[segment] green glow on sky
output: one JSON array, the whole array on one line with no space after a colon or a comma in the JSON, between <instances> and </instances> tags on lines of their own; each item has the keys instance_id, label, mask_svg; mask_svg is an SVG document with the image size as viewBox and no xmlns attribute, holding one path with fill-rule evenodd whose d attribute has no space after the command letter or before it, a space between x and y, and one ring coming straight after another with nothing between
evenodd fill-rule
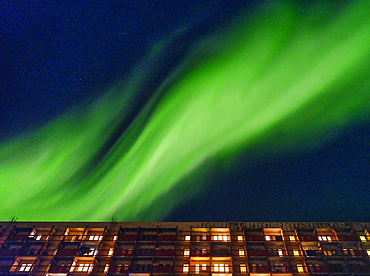
<instances>
[{"instance_id":1,"label":"green glow on sky","mask_svg":"<svg viewBox=\"0 0 370 276\"><path fill-rule=\"evenodd\" d=\"M31 134L0 144L0 165L1 193L0 220L7 220L15 215L20 220L96 220L110 220L114 214L121 220L154 220L162 218L170 208L181 200L170 196L181 180L214 158L236 155L242 150L262 143L267 153L277 148L289 151L298 151L320 143L314 137L331 137L331 133L341 129L351 122L369 119L369 83L370 25L368 17L370 1L351 1L345 9L337 10L335 6L322 3L308 9L292 2L268 4L245 16L241 16L230 26L196 42L186 58L169 74L145 109L107 152L103 147L132 108L133 97L143 79L155 71L156 59L167 41L153 46L152 52L134 72L128 81L109 89L104 97L89 105L78 107ZM195 187L193 191L198 192L202 187ZM161 205L152 204L159 201Z\"/></svg>"}]
</instances>

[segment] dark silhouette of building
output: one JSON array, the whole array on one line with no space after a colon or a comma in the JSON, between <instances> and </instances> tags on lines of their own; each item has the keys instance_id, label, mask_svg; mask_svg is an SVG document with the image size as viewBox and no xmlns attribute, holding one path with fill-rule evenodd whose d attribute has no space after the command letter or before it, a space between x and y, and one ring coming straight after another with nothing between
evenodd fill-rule
<instances>
[{"instance_id":1,"label":"dark silhouette of building","mask_svg":"<svg viewBox=\"0 0 370 276\"><path fill-rule=\"evenodd\" d=\"M370 275L370 223L236 223L164 222L122 223L113 221L108 223L73 222L69 223L39 222L12 222L0 222L0 275L47 275L51 276L74 275L125 275L129 276L148 275L201 275L224 276L228 275L273 276L336 275L340 276L355 275Z\"/></svg>"}]
</instances>

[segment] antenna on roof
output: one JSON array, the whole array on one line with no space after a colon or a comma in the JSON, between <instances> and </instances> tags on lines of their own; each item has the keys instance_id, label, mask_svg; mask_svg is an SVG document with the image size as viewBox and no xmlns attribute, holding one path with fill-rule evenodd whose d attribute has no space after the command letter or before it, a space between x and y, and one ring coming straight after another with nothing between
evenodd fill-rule
<instances>
[{"instance_id":1,"label":"antenna on roof","mask_svg":"<svg viewBox=\"0 0 370 276\"><path fill-rule=\"evenodd\" d=\"M10 221L11 222L16 222L18 218L19 217L13 216Z\"/></svg>"},{"instance_id":2,"label":"antenna on roof","mask_svg":"<svg viewBox=\"0 0 370 276\"><path fill-rule=\"evenodd\" d=\"M112 217L112 222L117 222L117 217L115 216Z\"/></svg>"}]
</instances>

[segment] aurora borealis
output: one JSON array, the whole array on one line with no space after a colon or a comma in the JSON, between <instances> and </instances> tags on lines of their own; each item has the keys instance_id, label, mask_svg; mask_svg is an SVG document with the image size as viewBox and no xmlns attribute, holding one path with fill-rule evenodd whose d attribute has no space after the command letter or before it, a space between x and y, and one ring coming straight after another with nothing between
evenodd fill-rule
<instances>
[{"instance_id":1,"label":"aurora borealis","mask_svg":"<svg viewBox=\"0 0 370 276\"><path fill-rule=\"evenodd\" d=\"M75 105L36 129L2 141L0 145L0 169L1 191L0 220L7 220L15 215L20 220L55 220L104 221L116 216L121 221L144 220L160 220L194 193L199 197L212 188L196 180L198 175L212 174L212 162L227 162L246 153L254 160L274 158L283 154L292 156L316 149L335 139L353 123L369 123L369 91L370 23L368 17L370 1L350 1L341 5L329 2L298 4L291 1L271 1L251 7L201 35L191 38L175 61L169 61L168 53L180 38L193 32L191 24L184 24L160 39L149 43L148 50L126 74L104 89L105 92ZM142 88L151 89L139 111L135 102L143 95ZM156 75L161 75L158 85L148 85ZM193 182L190 189L182 182L190 176ZM165 70L160 66L167 62L173 65Z\"/></svg>"}]
</instances>

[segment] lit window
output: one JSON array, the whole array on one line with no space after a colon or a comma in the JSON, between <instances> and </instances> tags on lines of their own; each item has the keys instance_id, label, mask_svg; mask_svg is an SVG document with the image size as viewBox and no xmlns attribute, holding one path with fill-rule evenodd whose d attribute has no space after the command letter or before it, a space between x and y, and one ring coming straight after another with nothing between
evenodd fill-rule
<instances>
[{"instance_id":1,"label":"lit window","mask_svg":"<svg viewBox=\"0 0 370 276\"><path fill-rule=\"evenodd\" d=\"M96 235L91 235L90 237L89 235L89 240L92 241L101 241L103 237L104 236Z\"/></svg>"},{"instance_id":2,"label":"lit window","mask_svg":"<svg viewBox=\"0 0 370 276\"><path fill-rule=\"evenodd\" d=\"M327 242L327 241L331 242L332 241L330 236L318 236L319 241L323 241Z\"/></svg>"},{"instance_id":3,"label":"lit window","mask_svg":"<svg viewBox=\"0 0 370 276\"><path fill-rule=\"evenodd\" d=\"M303 273L304 272L303 265L301 264L297 264L297 270L299 273Z\"/></svg>"},{"instance_id":4,"label":"lit window","mask_svg":"<svg viewBox=\"0 0 370 276\"><path fill-rule=\"evenodd\" d=\"M283 252L282 249L278 249L278 254L279 256L283 256Z\"/></svg>"},{"instance_id":5,"label":"lit window","mask_svg":"<svg viewBox=\"0 0 370 276\"><path fill-rule=\"evenodd\" d=\"M93 264L87 264L81 263L83 264L78 264L77 269L74 271L81 272L87 272L91 273L91 272L93 268Z\"/></svg>"},{"instance_id":6,"label":"lit window","mask_svg":"<svg viewBox=\"0 0 370 276\"><path fill-rule=\"evenodd\" d=\"M246 273L246 265L244 264L240 264L240 272L242 273Z\"/></svg>"},{"instance_id":7,"label":"lit window","mask_svg":"<svg viewBox=\"0 0 370 276\"><path fill-rule=\"evenodd\" d=\"M239 256L245 256L245 252L244 249L239 249Z\"/></svg>"},{"instance_id":8,"label":"lit window","mask_svg":"<svg viewBox=\"0 0 370 276\"><path fill-rule=\"evenodd\" d=\"M238 236L238 242L243 242L243 236Z\"/></svg>"},{"instance_id":9,"label":"lit window","mask_svg":"<svg viewBox=\"0 0 370 276\"><path fill-rule=\"evenodd\" d=\"M223 237L223 241L225 241L225 243L228 239L228 238L225 234Z\"/></svg>"},{"instance_id":10,"label":"lit window","mask_svg":"<svg viewBox=\"0 0 370 276\"><path fill-rule=\"evenodd\" d=\"M190 236L188 235L185 236L185 241L190 241Z\"/></svg>"},{"instance_id":11,"label":"lit window","mask_svg":"<svg viewBox=\"0 0 370 276\"><path fill-rule=\"evenodd\" d=\"M109 268L109 264L106 264L104 269L104 273L108 273Z\"/></svg>"},{"instance_id":12,"label":"lit window","mask_svg":"<svg viewBox=\"0 0 370 276\"><path fill-rule=\"evenodd\" d=\"M269 236L265 236L266 241L270 241L271 239L271 237Z\"/></svg>"},{"instance_id":13,"label":"lit window","mask_svg":"<svg viewBox=\"0 0 370 276\"><path fill-rule=\"evenodd\" d=\"M190 250L189 249L185 249L184 252L184 256L187 257L190 255Z\"/></svg>"},{"instance_id":14,"label":"lit window","mask_svg":"<svg viewBox=\"0 0 370 276\"><path fill-rule=\"evenodd\" d=\"M207 265L206 264L202 264L202 269L204 272L207 268Z\"/></svg>"},{"instance_id":15,"label":"lit window","mask_svg":"<svg viewBox=\"0 0 370 276\"><path fill-rule=\"evenodd\" d=\"M366 249L367 254L370 258L370 249Z\"/></svg>"},{"instance_id":16,"label":"lit window","mask_svg":"<svg viewBox=\"0 0 370 276\"><path fill-rule=\"evenodd\" d=\"M229 265L227 264L214 264L214 272L227 272L228 274L229 270Z\"/></svg>"},{"instance_id":17,"label":"lit window","mask_svg":"<svg viewBox=\"0 0 370 276\"><path fill-rule=\"evenodd\" d=\"M29 238L31 238L35 236L36 235L36 231L34 228L29 235Z\"/></svg>"},{"instance_id":18,"label":"lit window","mask_svg":"<svg viewBox=\"0 0 370 276\"><path fill-rule=\"evenodd\" d=\"M361 236L359 237L361 241L362 242L366 242L367 241L365 236Z\"/></svg>"},{"instance_id":19,"label":"lit window","mask_svg":"<svg viewBox=\"0 0 370 276\"><path fill-rule=\"evenodd\" d=\"M108 256L113 256L114 249L112 248L110 248L108 254Z\"/></svg>"},{"instance_id":20,"label":"lit window","mask_svg":"<svg viewBox=\"0 0 370 276\"><path fill-rule=\"evenodd\" d=\"M195 268L195 272L198 273L199 273L199 264L196 264Z\"/></svg>"},{"instance_id":21,"label":"lit window","mask_svg":"<svg viewBox=\"0 0 370 276\"><path fill-rule=\"evenodd\" d=\"M202 235L202 240L206 240L207 238L207 236L206 235Z\"/></svg>"},{"instance_id":22,"label":"lit window","mask_svg":"<svg viewBox=\"0 0 370 276\"><path fill-rule=\"evenodd\" d=\"M299 250L295 249L293 251L294 256L299 256L300 254L299 255Z\"/></svg>"},{"instance_id":23,"label":"lit window","mask_svg":"<svg viewBox=\"0 0 370 276\"><path fill-rule=\"evenodd\" d=\"M113 238L113 241L117 241L118 237L116 234Z\"/></svg>"},{"instance_id":24,"label":"lit window","mask_svg":"<svg viewBox=\"0 0 370 276\"><path fill-rule=\"evenodd\" d=\"M26 263L22 264L21 265L19 269L20 272L27 272L31 270L32 266L32 264L24 264Z\"/></svg>"},{"instance_id":25,"label":"lit window","mask_svg":"<svg viewBox=\"0 0 370 276\"><path fill-rule=\"evenodd\" d=\"M295 239L296 241L295 236L289 236L290 241L295 241Z\"/></svg>"},{"instance_id":26,"label":"lit window","mask_svg":"<svg viewBox=\"0 0 370 276\"><path fill-rule=\"evenodd\" d=\"M36 237L37 242L38 241L41 240L42 236L43 235L39 235L37 236Z\"/></svg>"},{"instance_id":27,"label":"lit window","mask_svg":"<svg viewBox=\"0 0 370 276\"><path fill-rule=\"evenodd\" d=\"M183 267L183 273L188 273L189 271L189 264L184 264Z\"/></svg>"}]
</instances>

